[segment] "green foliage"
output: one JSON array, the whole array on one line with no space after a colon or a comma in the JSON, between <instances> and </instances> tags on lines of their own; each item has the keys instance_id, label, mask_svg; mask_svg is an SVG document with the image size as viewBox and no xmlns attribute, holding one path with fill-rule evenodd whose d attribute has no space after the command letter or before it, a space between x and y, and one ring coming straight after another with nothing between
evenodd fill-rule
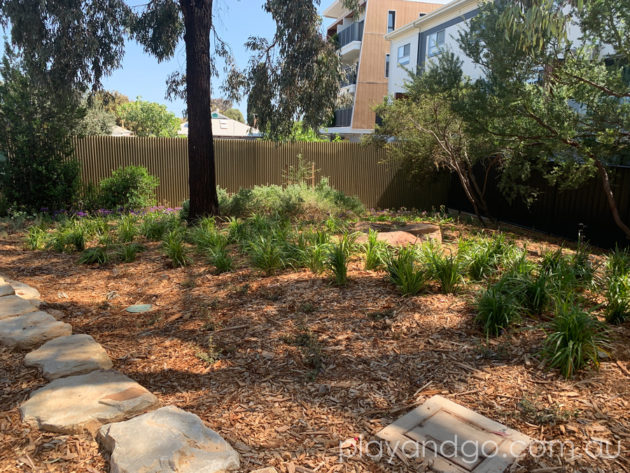
<instances>
[{"instance_id":1,"label":"green foliage","mask_svg":"<svg viewBox=\"0 0 630 473\"><path fill-rule=\"evenodd\" d=\"M233 120L237 121L241 123L245 123L245 120L241 111L235 108L230 108L220 113Z\"/></svg>"},{"instance_id":2,"label":"green foliage","mask_svg":"<svg viewBox=\"0 0 630 473\"><path fill-rule=\"evenodd\" d=\"M100 183L100 190L102 205L106 208L110 209L139 210L155 205L155 190L159 184L159 179L149 174L147 169L141 166L132 166L121 167L113 172L111 177L103 179Z\"/></svg>"},{"instance_id":3,"label":"green foliage","mask_svg":"<svg viewBox=\"0 0 630 473\"><path fill-rule=\"evenodd\" d=\"M0 64L0 149L5 158L0 160L0 185L3 197L10 206L38 213L42 207L50 211L69 208L76 198L79 187L79 164L73 157L72 132L84 112L78 104L78 97L75 91L58 88L58 84L50 77L40 78L39 71L46 67L32 59L18 57L10 52L7 45L7 50Z\"/></svg>"},{"instance_id":4,"label":"green foliage","mask_svg":"<svg viewBox=\"0 0 630 473\"><path fill-rule=\"evenodd\" d=\"M398 289L402 295L414 295L420 292L425 286L428 280L428 273L418 264L416 250L413 246L400 249L397 254L390 254L386 262L386 269L389 275L390 280Z\"/></svg>"},{"instance_id":5,"label":"green foliage","mask_svg":"<svg viewBox=\"0 0 630 473\"><path fill-rule=\"evenodd\" d=\"M549 363L550 367L559 369L567 379L590 363L598 368L599 362L599 352L604 350L606 343L606 339L602 325L590 314L579 307L572 298L568 298L557 304L555 317L549 325L547 337L544 343L542 355Z\"/></svg>"},{"instance_id":6,"label":"green foliage","mask_svg":"<svg viewBox=\"0 0 630 473\"><path fill-rule=\"evenodd\" d=\"M325 263L326 268L332 272L336 286L345 286L348 280L347 275L347 267L355 248L355 243L356 235L345 233L339 240L337 243L333 243L328 250L327 257Z\"/></svg>"},{"instance_id":7,"label":"green foliage","mask_svg":"<svg viewBox=\"0 0 630 473\"><path fill-rule=\"evenodd\" d=\"M96 97L91 100L84 101L83 106L86 111L85 115L75 130L76 136L108 136L112 134L112 129L116 122L116 117L114 113L106 110L101 102Z\"/></svg>"},{"instance_id":8,"label":"green foliage","mask_svg":"<svg viewBox=\"0 0 630 473\"><path fill-rule=\"evenodd\" d=\"M630 314L630 274L623 275L615 275L608 278L605 296L607 301L605 312L606 316L606 321L613 324L618 324L623 323Z\"/></svg>"},{"instance_id":9,"label":"green foliage","mask_svg":"<svg viewBox=\"0 0 630 473\"><path fill-rule=\"evenodd\" d=\"M137 137L176 137L179 129L180 123L179 119L172 113L167 110L166 106L161 104L143 101L138 97L135 102L131 102L120 105L116 110L117 116L126 128L134 132Z\"/></svg>"},{"instance_id":10,"label":"green foliage","mask_svg":"<svg viewBox=\"0 0 630 473\"><path fill-rule=\"evenodd\" d=\"M52 249L57 252L67 252L82 251L85 249L87 238L87 233L84 227L77 222L71 221L69 224L56 229L50 236L47 242L47 247Z\"/></svg>"},{"instance_id":11,"label":"green foliage","mask_svg":"<svg viewBox=\"0 0 630 473\"><path fill-rule=\"evenodd\" d=\"M455 293L457 287L462 280L462 265L460 259L456 256L452 254L447 255L440 249L431 243L423 246L423 255L427 264L429 277L439 282L441 289L444 293Z\"/></svg>"},{"instance_id":12,"label":"green foliage","mask_svg":"<svg viewBox=\"0 0 630 473\"><path fill-rule=\"evenodd\" d=\"M164 214L157 212L146 214L140 226L140 233L149 240L154 241L158 241L162 240L167 232L179 228L180 222L175 215Z\"/></svg>"},{"instance_id":13,"label":"green foliage","mask_svg":"<svg viewBox=\"0 0 630 473\"><path fill-rule=\"evenodd\" d=\"M144 247L137 243L130 243L123 245L119 248L118 252L118 256L123 263L130 263L135 261L138 253L144 251Z\"/></svg>"},{"instance_id":14,"label":"green foliage","mask_svg":"<svg viewBox=\"0 0 630 473\"><path fill-rule=\"evenodd\" d=\"M489 288L481 294L477 301L476 306L477 314L476 321L481 327L487 337L497 336L507 327L520 318L520 314L522 309L516 297L510 291L506 290L506 286L499 283Z\"/></svg>"},{"instance_id":15,"label":"green foliage","mask_svg":"<svg viewBox=\"0 0 630 473\"><path fill-rule=\"evenodd\" d=\"M271 235L258 235L248 242L247 249L251 259L252 264L257 268L262 269L266 275L270 275L280 269L284 268L287 264L287 258L284 251L282 240L275 238Z\"/></svg>"},{"instance_id":16,"label":"green foliage","mask_svg":"<svg viewBox=\"0 0 630 473\"><path fill-rule=\"evenodd\" d=\"M190 259L187 253L187 250L184 244L184 239L180 229L172 229L165 236L162 243L162 249L165 254L170 260L173 267L184 267L190 265Z\"/></svg>"},{"instance_id":17,"label":"green foliage","mask_svg":"<svg viewBox=\"0 0 630 473\"><path fill-rule=\"evenodd\" d=\"M212 249L221 248L225 248L228 242L228 237L219 232L213 217L207 217L200 220L198 224L189 231L188 236L190 240L196 247L198 252L203 254Z\"/></svg>"},{"instance_id":18,"label":"green foliage","mask_svg":"<svg viewBox=\"0 0 630 473\"><path fill-rule=\"evenodd\" d=\"M130 243L135 239L138 234L137 219L135 216L130 215L126 215L121 218L116 229L119 242L126 243Z\"/></svg>"},{"instance_id":19,"label":"green foliage","mask_svg":"<svg viewBox=\"0 0 630 473\"><path fill-rule=\"evenodd\" d=\"M310 220L321 219L329 215L352 214L359 214L363 212L363 206L357 198L348 196L330 187L327 179L322 179L315 188L310 187L303 183L289 185L285 187L272 185L268 186L257 186L251 189L242 189L237 193L229 196L225 193L219 192L221 210L223 214L237 217L242 217L255 214L280 215Z\"/></svg>"},{"instance_id":20,"label":"green foliage","mask_svg":"<svg viewBox=\"0 0 630 473\"><path fill-rule=\"evenodd\" d=\"M46 244L47 238L47 234L45 230L38 226L34 226L29 227L26 239L26 247L30 250L40 250L44 248Z\"/></svg>"},{"instance_id":21,"label":"green foliage","mask_svg":"<svg viewBox=\"0 0 630 473\"><path fill-rule=\"evenodd\" d=\"M215 267L217 274L219 274L232 271L233 265L233 261L229 253L225 247L218 246L208 249L208 255L210 263Z\"/></svg>"},{"instance_id":22,"label":"green foliage","mask_svg":"<svg viewBox=\"0 0 630 473\"><path fill-rule=\"evenodd\" d=\"M109 255L106 248L101 246L86 249L80 256L78 262L81 264L89 264L87 265L96 264L106 264L109 260Z\"/></svg>"},{"instance_id":23,"label":"green foliage","mask_svg":"<svg viewBox=\"0 0 630 473\"><path fill-rule=\"evenodd\" d=\"M380 269L384 264L385 259L388 254L388 246L383 242L378 240L378 233L371 229L369 229L367 242L364 246L365 254L365 264L364 266L365 270L370 270L374 271Z\"/></svg>"},{"instance_id":24,"label":"green foliage","mask_svg":"<svg viewBox=\"0 0 630 473\"><path fill-rule=\"evenodd\" d=\"M282 136L272 137L269 133L265 133L263 137L264 140L274 140L286 142L328 142L330 141L328 137L320 135L316 129L310 128L304 125L303 122L294 122L290 134Z\"/></svg>"}]
</instances>

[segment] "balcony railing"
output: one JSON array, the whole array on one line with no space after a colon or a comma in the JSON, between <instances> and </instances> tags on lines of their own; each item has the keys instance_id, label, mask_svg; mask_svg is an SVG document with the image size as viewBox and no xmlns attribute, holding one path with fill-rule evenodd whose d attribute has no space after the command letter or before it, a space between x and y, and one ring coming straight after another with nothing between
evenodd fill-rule
<instances>
[{"instance_id":1,"label":"balcony railing","mask_svg":"<svg viewBox=\"0 0 630 473\"><path fill-rule=\"evenodd\" d=\"M346 109L336 110L334 114L335 116L333 127L347 127L351 126L352 116L352 108L348 108Z\"/></svg>"},{"instance_id":2,"label":"balcony railing","mask_svg":"<svg viewBox=\"0 0 630 473\"><path fill-rule=\"evenodd\" d=\"M341 83L341 87L345 87L356 84L357 82L358 67L356 65L351 67L345 67L343 70Z\"/></svg>"},{"instance_id":3,"label":"balcony railing","mask_svg":"<svg viewBox=\"0 0 630 473\"><path fill-rule=\"evenodd\" d=\"M339 47L341 48L354 41L362 41L363 32L364 26L364 21L354 23L349 26L338 33L338 39Z\"/></svg>"}]
</instances>

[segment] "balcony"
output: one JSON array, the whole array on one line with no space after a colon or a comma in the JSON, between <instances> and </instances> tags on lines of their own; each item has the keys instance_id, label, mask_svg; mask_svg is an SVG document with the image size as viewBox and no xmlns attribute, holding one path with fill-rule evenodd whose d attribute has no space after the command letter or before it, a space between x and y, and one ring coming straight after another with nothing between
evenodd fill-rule
<instances>
[{"instance_id":1,"label":"balcony","mask_svg":"<svg viewBox=\"0 0 630 473\"><path fill-rule=\"evenodd\" d=\"M351 127L353 108L345 108L347 109L336 110L334 114L334 123L332 126L333 128L344 127Z\"/></svg>"},{"instance_id":2,"label":"balcony","mask_svg":"<svg viewBox=\"0 0 630 473\"><path fill-rule=\"evenodd\" d=\"M341 87L343 88L348 87L352 85L356 85L357 81L358 69L358 65L355 64L354 66L346 67L343 68L342 74Z\"/></svg>"},{"instance_id":3,"label":"balcony","mask_svg":"<svg viewBox=\"0 0 630 473\"><path fill-rule=\"evenodd\" d=\"M339 47L343 49L347 45L353 42L358 41L362 41L364 25L364 21L362 21L353 23L349 26L342 30L338 32Z\"/></svg>"}]
</instances>

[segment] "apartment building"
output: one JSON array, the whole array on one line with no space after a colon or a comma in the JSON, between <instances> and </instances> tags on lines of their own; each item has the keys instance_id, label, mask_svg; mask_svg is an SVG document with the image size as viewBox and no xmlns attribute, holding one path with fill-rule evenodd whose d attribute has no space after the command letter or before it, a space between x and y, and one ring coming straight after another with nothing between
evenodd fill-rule
<instances>
[{"instance_id":1,"label":"apartment building","mask_svg":"<svg viewBox=\"0 0 630 473\"><path fill-rule=\"evenodd\" d=\"M405 93L404 83L408 76L408 71L417 71L438 57L442 51L452 51L462 62L462 69L465 76L475 79L481 75L482 71L459 47L458 40L460 32L467 30L470 19L479 12L479 6L484 0L455 0L428 14L416 19L410 23L399 27L394 31L387 34L386 39L390 44L390 64L388 88L388 96L395 98ZM579 42L580 32L576 24L570 24L568 31L569 38L575 42ZM601 53L606 55L612 51L607 49ZM569 12L571 6L567 6L565 11Z\"/></svg>"},{"instance_id":2,"label":"apartment building","mask_svg":"<svg viewBox=\"0 0 630 473\"><path fill-rule=\"evenodd\" d=\"M324 17L335 20L327 29L327 36L337 42L339 54L346 73L340 94L340 108L335 112L334 123L324 131L355 141L365 134L373 132L377 118L372 108L382 101L388 94L388 78L391 62L398 59L390 57L390 46L384 37L389 33L439 8L444 5L412 0L367 0L362 3L360 12L357 16L344 7L341 0L335 0L323 13Z\"/></svg>"}]
</instances>

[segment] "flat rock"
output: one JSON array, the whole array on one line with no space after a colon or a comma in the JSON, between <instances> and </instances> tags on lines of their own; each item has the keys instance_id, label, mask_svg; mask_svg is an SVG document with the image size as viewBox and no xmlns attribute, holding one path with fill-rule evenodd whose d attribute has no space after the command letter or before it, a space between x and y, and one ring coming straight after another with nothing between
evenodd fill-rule
<instances>
[{"instance_id":1,"label":"flat rock","mask_svg":"<svg viewBox=\"0 0 630 473\"><path fill-rule=\"evenodd\" d=\"M391 246L401 246L412 245L420 243L420 239L416 236L406 232L400 231L394 231L390 232L386 232L378 233L377 238L378 241L382 241ZM358 243L366 243L368 240L368 234L359 235L356 241Z\"/></svg>"},{"instance_id":2,"label":"flat rock","mask_svg":"<svg viewBox=\"0 0 630 473\"><path fill-rule=\"evenodd\" d=\"M137 305L133 305L126 308L125 310L130 313L143 313L151 311L154 307L150 304L139 304Z\"/></svg>"},{"instance_id":3,"label":"flat rock","mask_svg":"<svg viewBox=\"0 0 630 473\"><path fill-rule=\"evenodd\" d=\"M27 300L38 307L41 303L41 297L40 292L36 289L24 283L17 281L11 280L6 281L14 288L15 294L23 299Z\"/></svg>"},{"instance_id":4,"label":"flat rock","mask_svg":"<svg viewBox=\"0 0 630 473\"><path fill-rule=\"evenodd\" d=\"M13 317L28 313L37 311L37 307L28 301L16 295L11 295L0 298L0 320L5 319L9 317Z\"/></svg>"},{"instance_id":5,"label":"flat rock","mask_svg":"<svg viewBox=\"0 0 630 473\"><path fill-rule=\"evenodd\" d=\"M95 433L103 424L121 421L142 413L156 406L159 402L154 395L133 380L118 372L101 370L82 375L56 379L49 384L33 392L28 400L21 405L20 410L23 421L42 430L66 434L72 434L84 432Z\"/></svg>"},{"instance_id":6,"label":"flat rock","mask_svg":"<svg viewBox=\"0 0 630 473\"><path fill-rule=\"evenodd\" d=\"M104 348L89 335L83 334L77 334L57 338L49 341L36 350L27 354L24 360L25 365L40 368L45 378L51 380L67 376L83 374L98 370L109 370L112 366L112 362Z\"/></svg>"},{"instance_id":7,"label":"flat rock","mask_svg":"<svg viewBox=\"0 0 630 473\"><path fill-rule=\"evenodd\" d=\"M402 227L401 230L416 236L420 238L425 241L431 239L432 239L440 243L442 242L442 238L440 226L426 223L409 223Z\"/></svg>"},{"instance_id":8,"label":"flat rock","mask_svg":"<svg viewBox=\"0 0 630 473\"><path fill-rule=\"evenodd\" d=\"M0 321L0 344L21 349L30 349L38 346L49 340L59 337L72 334L72 325L57 321L52 315L40 311L28 313L20 316L6 318Z\"/></svg>"},{"instance_id":9,"label":"flat rock","mask_svg":"<svg viewBox=\"0 0 630 473\"><path fill-rule=\"evenodd\" d=\"M16 294L12 286L8 284L3 284L1 285L0 286L0 297L3 297Z\"/></svg>"},{"instance_id":10,"label":"flat rock","mask_svg":"<svg viewBox=\"0 0 630 473\"><path fill-rule=\"evenodd\" d=\"M193 414L172 406L168 406L127 421L103 426L98 433L98 439L106 450L111 452L110 465L110 473L222 473L226 471L238 469L240 464L238 453L218 434L205 426L200 418Z\"/></svg>"}]
</instances>

